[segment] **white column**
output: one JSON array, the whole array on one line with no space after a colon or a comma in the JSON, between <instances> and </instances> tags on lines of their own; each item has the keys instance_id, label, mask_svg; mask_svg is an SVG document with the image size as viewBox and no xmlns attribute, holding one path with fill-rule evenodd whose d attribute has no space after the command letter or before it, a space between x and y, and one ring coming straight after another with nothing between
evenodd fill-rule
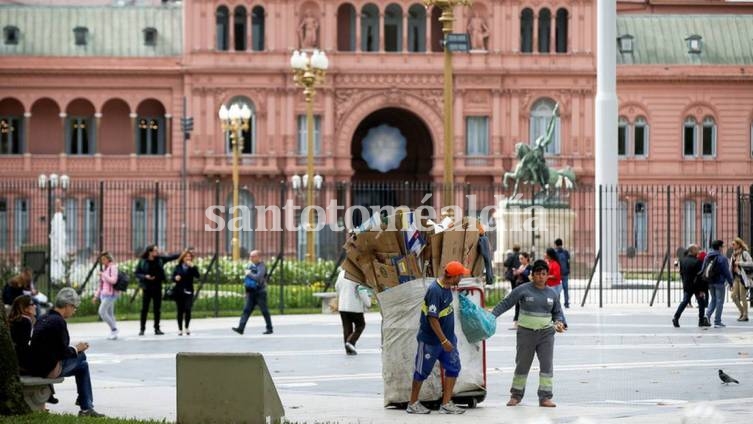
<instances>
[{"instance_id":1,"label":"white column","mask_svg":"<svg viewBox=\"0 0 753 424\"><path fill-rule=\"evenodd\" d=\"M618 262L618 242L615 229L619 215L617 210L618 200L617 188L618 180L617 132L618 106L616 90L616 3L612 0L598 0L597 7L597 90L595 98L595 136L594 140L596 203L598 209L599 202L599 186L603 191L601 198L601 208L595 216L596 252L601 245L602 251L601 266L605 282L620 282Z\"/></svg>"}]
</instances>

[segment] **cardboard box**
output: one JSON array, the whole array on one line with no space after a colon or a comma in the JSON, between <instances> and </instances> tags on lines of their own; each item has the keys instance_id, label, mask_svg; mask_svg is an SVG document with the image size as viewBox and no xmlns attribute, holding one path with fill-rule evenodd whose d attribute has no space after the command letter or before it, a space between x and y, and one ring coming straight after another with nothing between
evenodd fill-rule
<instances>
[{"instance_id":1,"label":"cardboard box","mask_svg":"<svg viewBox=\"0 0 753 424\"><path fill-rule=\"evenodd\" d=\"M373 261L373 265L376 279L380 286L382 286L385 288L390 288L396 286L398 283L398 275L394 266L390 263L383 263L376 259Z\"/></svg>"},{"instance_id":2,"label":"cardboard box","mask_svg":"<svg viewBox=\"0 0 753 424\"><path fill-rule=\"evenodd\" d=\"M365 276L356 263L351 260L351 259L346 257L346 259L342 262L341 266L346 273L346 277L350 280L360 283L365 283Z\"/></svg>"}]
</instances>

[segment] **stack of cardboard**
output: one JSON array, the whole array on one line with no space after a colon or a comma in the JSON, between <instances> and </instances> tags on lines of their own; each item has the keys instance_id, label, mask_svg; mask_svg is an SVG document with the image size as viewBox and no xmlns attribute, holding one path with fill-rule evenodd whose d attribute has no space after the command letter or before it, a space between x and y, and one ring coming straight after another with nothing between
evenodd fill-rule
<instances>
[{"instance_id":1,"label":"stack of cardboard","mask_svg":"<svg viewBox=\"0 0 753 424\"><path fill-rule=\"evenodd\" d=\"M483 263L477 249L479 232L474 218L463 218L462 224L452 225L452 219L446 219L439 225L427 220L419 225L414 220L413 211L400 211L394 215L384 218L377 225L373 225L361 232L354 232L345 243L346 257L342 264L348 279L368 286L376 292L380 292L403 283L420 278L440 276L446 264L451 261L459 261L472 271L472 276L480 276L483 271ZM421 232L418 228L427 230Z\"/></svg>"}]
</instances>

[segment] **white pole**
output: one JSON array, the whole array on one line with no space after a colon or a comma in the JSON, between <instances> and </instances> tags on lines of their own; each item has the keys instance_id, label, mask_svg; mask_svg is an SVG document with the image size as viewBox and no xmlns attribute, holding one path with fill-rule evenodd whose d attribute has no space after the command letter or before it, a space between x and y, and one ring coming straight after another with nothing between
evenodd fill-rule
<instances>
[{"instance_id":1,"label":"white pole","mask_svg":"<svg viewBox=\"0 0 753 424\"><path fill-rule=\"evenodd\" d=\"M618 162L617 143L618 107L616 88L616 17L616 0L597 0L597 90L595 100L595 170L596 204L598 208L600 187L602 191L601 228L598 213L595 218L596 249L602 248L602 271L606 281L619 280L617 241L618 237L616 224L618 219L617 206Z\"/></svg>"}]
</instances>

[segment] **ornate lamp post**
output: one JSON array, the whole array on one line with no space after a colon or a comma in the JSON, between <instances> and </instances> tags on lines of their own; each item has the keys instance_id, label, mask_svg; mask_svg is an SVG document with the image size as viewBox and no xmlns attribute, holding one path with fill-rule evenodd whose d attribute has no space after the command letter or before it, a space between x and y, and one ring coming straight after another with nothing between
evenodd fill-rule
<instances>
[{"instance_id":1,"label":"ornate lamp post","mask_svg":"<svg viewBox=\"0 0 753 424\"><path fill-rule=\"evenodd\" d=\"M316 86L324 81L329 62L324 52L315 49L310 57L306 52L300 52L296 49L291 57L290 64L293 71L293 77L295 84L302 88L306 104L307 126L307 171L304 181L310 182L314 181L314 133L313 103ZM306 203L308 208L307 250L306 257L308 261L315 261L315 256L313 227L315 227L313 209L312 211L314 184L304 184L307 195Z\"/></svg>"},{"instance_id":2,"label":"ornate lamp post","mask_svg":"<svg viewBox=\"0 0 753 424\"><path fill-rule=\"evenodd\" d=\"M219 111L219 116L224 133L229 131L232 148L232 170L233 192L233 215L232 222L235 224L231 226L232 236L231 244L233 261L238 261L240 258L240 246L238 234L239 228L238 224L239 180L239 168L240 146L243 143L242 132L248 130L251 111L245 103L242 108L237 104L233 104L229 109L223 104Z\"/></svg>"},{"instance_id":3,"label":"ornate lamp post","mask_svg":"<svg viewBox=\"0 0 753 424\"><path fill-rule=\"evenodd\" d=\"M454 200L453 145L453 84L452 61L452 54L446 43L444 45L444 87L443 91L444 113L444 187L443 204L446 206L451 205ZM424 0L423 2L427 9L433 6L439 7L442 12L439 20L442 25L442 31L446 39L448 34L452 32L454 19L454 9L456 5L467 6L471 4L471 0Z\"/></svg>"}]
</instances>

